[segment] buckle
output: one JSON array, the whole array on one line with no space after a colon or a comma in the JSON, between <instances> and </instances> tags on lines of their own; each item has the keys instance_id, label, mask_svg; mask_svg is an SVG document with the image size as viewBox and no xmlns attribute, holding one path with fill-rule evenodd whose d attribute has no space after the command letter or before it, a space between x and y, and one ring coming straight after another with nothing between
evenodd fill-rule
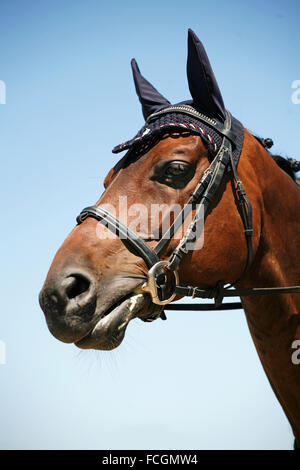
<instances>
[{"instance_id":1,"label":"buckle","mask_svg":"<svg viewBox=\"0 0 300 470\"><path fill-rule=\"evenodd\" d=\"M150 294L152 298L152 303L159 305L166 305L172 301L176 296L175 289L179 282L179 276L176 270L172 271L169 267L169 262L165 260L157 262L149 271L148 274L148 280L137 290L140 292L146 292ZM174 280L174 285L172 289L172 294L166 299L161 299L159 293L160 287L158 283L157 284L157 279L159 275L162 268L164 268L173 274Z\"/></svg>"}]
</instances>

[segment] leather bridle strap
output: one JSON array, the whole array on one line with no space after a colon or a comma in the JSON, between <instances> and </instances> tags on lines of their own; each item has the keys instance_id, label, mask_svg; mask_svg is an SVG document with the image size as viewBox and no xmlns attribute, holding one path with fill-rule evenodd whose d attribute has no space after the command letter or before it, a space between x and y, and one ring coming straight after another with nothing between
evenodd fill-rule
<instances>
[{"instance_id":1,"label":"leather bridle strap","mask_svg":"<svg viewBox=\"0 0 300 470\"><path fill-rule=\"evenodd\" d=\"M164 310L177 311L207 311L224 310L228 310L243 309L241 302L228 302L218 306L214 304L204 303L203 304L195 303L191 304L187 303L180 303L174 302L176 303L170 303L164 306Z\"/></svg>"},{"instance_id":2,"label":"leather bridle strap","mask_svg":"<svg viewBox=\"0 0 300 470\"><path fill-rule=\"evenodd\" d=\"M86 218L91 217L97 220L120 238L126 246L132 250L134 254L143 258L149 269L160 260L154 251L154 250L145 243L142 238L138 236L135 232L125 225L118 219L112 215L100 206L91 206L84 208L77 218L77 223L81 224Z\"/></svg>"},{"instance_id":3,"label":"leather bridle strap","mask_svg":"<svg viewBox=\"0 0 300 470\"><path fill-rule=\"evenodd\" d=\"M192 194L188 202L184 207L182 211L178 214L174 221L169 228L163 235L155 247L154 250L158 256L160 255L166 246L174 235L178 229L183 223L187 217L197 204L207 188L211 180L212 176L212 171L206 171L200 181L195 190ZM211 170L211 165L208 169Z\"/></svg>"},{"instance_id":4,"label":"leather bridle strap","mask_svg":"<svg viewBox=\"0 0 300 470\"><path fill-rule=\"evenodd\" d=\"M248 198L241 182L238 177L236 167L234 163L232 153L230 153L230 161L234 179L236 184L234 191L234 195L237 206L238 211L241 217L243 224L247 247L247 258L246 265L242 274L239 279L238 279L228 287L233 287L245 277L250 268L252 261L253 252L252 247L253 226L252 219L252 206Z\"/></svg>"},{"instance_id":5,"label":"leather bridle strap","mask_svg":"<svg viewBox=\"0 0 300 470\"><path fill-rule=\"evenodd\" d=\"M281 294L285 294L300 293L300 286L296 286L263 288L239 288L229 289L223 288L222 284L218 283L216 287L211 288L203 289L197 287L187 286L177 286L175 290L176 293L181 296L186 296L194 298L204 298L208 299L213 298L217 299L221 301L225 297L237 297L262 295Z\"/></svg>"},{"instance_id":6,"label":"leather bridle strap","mask_svg":"<svg viewBox=\"0 0 300 470\"><path fill-rule=\"evenodd\" d=\"M231 126L231 118L230 113L226 112L226 118L224 126L224 134L221 146L210 166L204 173L204 178L208 178L208 182L207 186L201 195L200 201L192 222L183 238L181 240L177 247L172 253L169 259L169 269L175 271L179 265L184 254L188 252L186 248L188 242L196 241L195 236L197 223L201 220L201 217L205 218L220 186L224 175L230 161L233 166L234 164L232 157L232 149L230 140L226 136L226 131L230 130Z\"/></svg>"},{"instance_id":7,"label":"leather bridle strap","mask_svg":"<svg viewBox=\"0 0 300 470\"><path fill-rule=\"evenodd\" d=\"M195 298L210 299L215 299L215 304L189 304L175 303L169 304L164 307L165 310L178 311L206 311L242 309L243 307L242 302L234 302L222 303L223 297L233 297L256 296L279 294L295 294L300 293L300 286L264 288L251 288L229 289L224 289L221 283L214 288L202 289L197 287L187 286L177 286L175 292L177 295Z\"/></svg>"},{"instance_id":8,"label":"leather bridle strap","mask_svg":"<svg viewBox=\"0 0 300 470\"><path fill-rule=\"evenodd\" d=\"M232 165L234 165L231 148L231 138L234 146L235 137L234 133L230 131L231 127L231 118L230 113L226 111L226 119L225 124L223 127L215 121L200 114L200 118L204 123L209 119L210 125L212 125L223 135L222 144L217 154L214 158L210 165L205 171L198 185L191 195L190 198L169 228L163 235L154 249L158 256L160 255L177 230L183 223L188 215L200 201L205 211L210 203L214 195L220 184L226 168L231 158ZM158 115L167 111L168 110L164 110L156 113ZM184 249L179 251L179 258L181 253L184 253ZM189 113L185 110L188 115Z\"/></svg>"}]
</instances>

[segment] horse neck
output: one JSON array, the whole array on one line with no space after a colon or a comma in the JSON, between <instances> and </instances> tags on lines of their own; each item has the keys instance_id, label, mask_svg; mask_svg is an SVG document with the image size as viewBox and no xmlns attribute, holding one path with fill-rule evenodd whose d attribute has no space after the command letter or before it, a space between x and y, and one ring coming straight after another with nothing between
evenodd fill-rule
<instances>
[{"instance_id":1,"label":"horse neck","mask_svg":"<svg viewBox=\"0 0 300 470\"><path fill-rule=\"evenodd\" d=\"M290 177L283 172L266 153L262 158L254 159L258 181L261 187L262 201L261 233L259 245L251 268L247 277L242 284L243 287L274 287L300 285L300 190ZM300 365L295 365L292 361L292 345L295 340L300 338L300 294L292 295L273 295L253 297L244 297L242 301L250 331L262 364L272 387L288 418L299 443L300 441Z\"/></svg>"},{"instance_id":2,"label":"horse neck","mask_svg":"<svg viewBox=\"0 0 300 470\"><path fill-rule=\"evenodd\" d=\"M253 162L261 194L261 217L260 238L252 266L246 280L247 284L253 287L300 285L300 240L299 236L300 230L300 187L282 170L263 149L261 154ZM268 301L274 298L276 302L290 303L291 296L272 296ZM296 301L291 303L299 306L300 296L292 296Z\"/></svg>"}]
</instances>

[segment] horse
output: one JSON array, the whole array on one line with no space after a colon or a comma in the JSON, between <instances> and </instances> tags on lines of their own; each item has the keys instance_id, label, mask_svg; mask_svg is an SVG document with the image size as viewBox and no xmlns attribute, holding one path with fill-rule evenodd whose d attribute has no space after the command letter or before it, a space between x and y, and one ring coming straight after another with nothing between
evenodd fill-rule
<instances>
[{"instance_id":1,"label":"horse","mask_svg":"<svg viewBox=\"0 0 300 470\"><path fill-rule=\"evenodd\" d=\"M105 190L94 206L86 208L78 216L76 225L56 253L39 296L49 330L59 340L86 349L112 350L123 341L128 323L135 317L147 322L165 318L165 310L172 307L183 296L214 298L216 308L221 308L224 296L239 296L259 358L272 388L287 417L295 436L294 449L300 446L300 365L291 359L295 346L300 339L300 257L300 188L295 181L295 172L300 170L300 163L271 155L267 142L248 131L226 108L215 76L203 45L194 32L188 29L187 77L192 99L172 105L141 73L134 58L131 63L135 87L146 123L135 137L113 149L114 154L126 150L124 157L109 171L104 181ZM153 205L170 209L153 216Z\"/></svg>"}]
</instances>

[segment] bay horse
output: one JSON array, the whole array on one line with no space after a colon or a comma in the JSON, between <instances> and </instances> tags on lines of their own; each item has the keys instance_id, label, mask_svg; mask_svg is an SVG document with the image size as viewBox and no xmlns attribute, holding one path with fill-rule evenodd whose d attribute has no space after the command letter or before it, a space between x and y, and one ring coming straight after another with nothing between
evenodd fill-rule
<instances>
[{"instance_id":1,"label":"bay horse","mask_svg":"<svg viewBox=\"0 0 300 470\"><path fill-rule=\"evenodd\" d=\"M272 388L290 423L295 437L295 450L300 444L300 364L292 360L293 348L300 339L300 188L293 179L300 166L295 160L283 160L290 173L286 173L268 150L268 143L253 135L227 111L204 47L193 31L188 30L187 76L192 99L173 105L142 76L135 60L131 63L136 91L145 117L145 125L134 138L116 147L113 152L128 151L104 178L105 190L95 205L84 209L77 218L77 224L58 250L51 265L39 298L50 331L57 339L83 348L109 350L118 346L123 340L128 323L136 317L149 322L165 316L164 310L170 307L170 303L186 296L213 298L218 309L224 296L239 295L258 355ZM180 208L176 213L171 211L167 226L163 228L166 212L153 216L153 205L170 208L175 205ZM120 201L127 204L125 210L120 208Z\"/></svg>"}]
</instances>

